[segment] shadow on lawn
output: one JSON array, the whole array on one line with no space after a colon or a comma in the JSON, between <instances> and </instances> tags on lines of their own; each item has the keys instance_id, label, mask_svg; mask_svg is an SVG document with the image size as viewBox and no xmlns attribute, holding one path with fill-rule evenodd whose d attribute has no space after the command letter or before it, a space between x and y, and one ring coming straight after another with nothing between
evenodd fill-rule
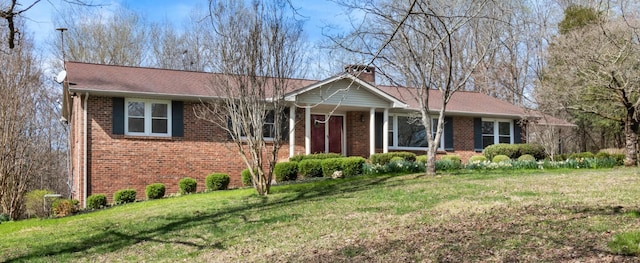
<instances>
[{"instance_id":1,"label":"shadow on lawn","mask_svg":"<svg viewBox=\"0 0 640 263\"><path fill-rule=\"evenodd\" d=\"M379 176L362 179L330 180L306 184L281 186L272 188L274 193L291 193L289 197L274 201L269 201L269 197L262 197L250 196L245 198L261 198L260 202L240 202L240 204L208 212L197 211L193 213L179 217L163 218L169 222L158 227L137 232L131 231L125 227L121 228L117 223L110 222L102 229L97 229L95 234L83 237L78 242L57 242L30 249L29 253L10 258L3 259L9 261L29 261L43 257L57 256L67 254L71 257L73 253L83 254L90 253L100 254L112 252L143 242L155 242L159 243L183 245L201 250L206 249L224 249L224 245L219 241L211 243L206 237L189 235L182 238L178 236L181 231L199 225L209 225L215 227L218 223L228 219L230 215L242 218L241 212L252 209L275 208L293 203L328 197L334 195L368 190L372 186L382 183L393 177L387 176ZM277 221L282 221L283 218L268 218L257 221L251 221L250 223L268 224ZM169 239L162 238L169 233L173 233ZM248 222L245 217L243 221Z\"/></svg>"}]
</instances>

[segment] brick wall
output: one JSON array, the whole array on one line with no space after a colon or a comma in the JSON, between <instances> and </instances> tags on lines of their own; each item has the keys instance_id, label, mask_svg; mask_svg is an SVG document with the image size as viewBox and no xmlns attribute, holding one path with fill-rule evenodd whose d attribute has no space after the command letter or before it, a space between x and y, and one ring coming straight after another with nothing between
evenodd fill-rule
<instances>
[{"instance_id":1,"label":"brick wall","mask_svg":"<svg viewBox=\"0 0 640 263\"><path fill-rule=\"evenodd\" d=\"M347 156L361 156L365 158L369 158L369 128L370 118L369 112L347 112L346 117L346 136Z\"/></svg>"},{"instance_id":2,"label":"brick wall","mask_svg":"<svg viewBox=\"0 0 640 263\"><path fill-rule=\"evenodd\" d=\"M196 178L199 192L205 189L205 177L212 172L228 173L231 179L230 187L242 187L240 173L246 167L238 155L234 145L230 143L224 143L227 139L226 133L213 124L195 117L193 108L197 103L184 103L184 137L174 137L168 138L119 135L112 134L112 97L90 97L88 111L89 126L88 133L89 138L88 149L88 194L105 193L111 202L114 191L129 188L137 189L138 199L145 199L144 189L146 185L153 183L165 183L167 195L178 192L178 181L185 177ZM304 122L299 120L296 124L296 152L304 153ZM74 134L72 138L80 139L83 122L81 114L75 114L80 117L73 120ZM288 159L289 151L288 140L280 149L278 160ZM80 176L77 198L81 198L83 187ZM78 175L82 175L81 167L78 167ZM78 156L82 158L82 150Z\"/></svg>"},{"instance_id":3,"label":"brick wall","mask_svg":"<svg viewBox=\"0 0 640 263\"><path fill-rule=\"evenodd\" d=\"M474 147L474 121L472 117L455 116L453 119L454 151L450 152L459 156L463 162L467 162L471 156L479 154L475 152Z\"/></svg>"}]
</instances>

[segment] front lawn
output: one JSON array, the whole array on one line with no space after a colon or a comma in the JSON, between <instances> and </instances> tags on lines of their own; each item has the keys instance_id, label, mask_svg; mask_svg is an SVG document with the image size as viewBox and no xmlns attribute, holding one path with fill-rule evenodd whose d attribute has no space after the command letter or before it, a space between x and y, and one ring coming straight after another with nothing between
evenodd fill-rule
<instances>
[{"instance_id":1,"label":"front lawn","mask_svg":"<svg viewBox=\"0 0 640 263\"><path fill-rule=\"evenodd\" d=\"M487 261L491 262L512 261L536 262L543 261L638 262L638 258L615 254L608 245L616 234L640 230L640 177L637 169L620 168L601 170L564 170L523 172L519 171L490 171L428 177L418 174L402 176L367 176L273 187L273 194L265 198L256 196L253 189L223 191L135 203L59 219L29 220L0 223L0 261L153 261L263 262L286 261L302 262L427 261L454 262Z\"/></svg>"}]
</instances>

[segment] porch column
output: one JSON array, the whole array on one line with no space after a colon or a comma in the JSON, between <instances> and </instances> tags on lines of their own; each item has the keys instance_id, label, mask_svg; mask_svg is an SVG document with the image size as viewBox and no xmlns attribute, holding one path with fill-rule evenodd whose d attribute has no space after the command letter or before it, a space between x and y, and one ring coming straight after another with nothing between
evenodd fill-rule
<instances>
[{"instance_id":1,"label":"porch column","mask_svg":"<svg viewBox=\"0 0 640 263\"><path fill-rule=\"evenodd\" d=\"M383 112L383 130L382 134L383 144L383 153L387 153L388 151L388 146L389 142L388 133L389 129L388 124L388 115L389 111L388 108L385 108Z\"/></svg>"},{"instance_id":2,"label":"porch column","mask_svg":"<svg viewBox=\"0 0 640 263\"><path fill-rule=\"evenodd\" d=\"M376 154L375 153L375 108L370 108L370 112L369 129L369 133L370 155Z\"/></svg>"},{"instance_id":3,"label":"porch column","mask_svg":"<svg viewBox=\"0 0 640 263\"><path fill-rule=\"evenodd\" d=\"M295 115L296 109L295 105L291 105L289 109L289 157L293 157L295 152Z\"/></svg>"},{"instance_id":4,"label":"porch column","mask_svg":"<svg viewBox=\"0 0 640 263\"><path fill-rule=\"evenodd\" d=\"M306 108L305 106L305 154L308 155L311 153L311 148L310 150L311 144L311 119L310 117L311 113L311 109L308 104Z\"/></svg>"}]
</instances>

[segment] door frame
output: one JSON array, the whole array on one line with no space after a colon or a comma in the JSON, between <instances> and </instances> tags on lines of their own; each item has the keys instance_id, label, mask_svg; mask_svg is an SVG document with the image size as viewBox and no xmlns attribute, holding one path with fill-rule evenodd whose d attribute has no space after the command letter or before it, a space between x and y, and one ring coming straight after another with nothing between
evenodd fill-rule
<instances>
[{"instance_id":1,"label":"door frame","mask_svg":"<svg viewBox=\"0 0 640 263\"><path fill-rule=\"evenodd\" d=\"M342 121L341 148L341 155L346 156L346 136L347 132L346 127L347 129L346 120L346 114L341 112L339 113L334 112L331 116L338 116L342 117ZM328 138L329 132L329 127L328 123L325 123L325 134L324 132L325 140L325 149L324 153L328 153L329 151L329 142ZM312 118L313 115L322 115L324 116L324 120L326 121L329 115L329 113L323 112L311 112L309 117ZM315 123L311 123L312 126Z\"/></svg>"}]
</instances>

